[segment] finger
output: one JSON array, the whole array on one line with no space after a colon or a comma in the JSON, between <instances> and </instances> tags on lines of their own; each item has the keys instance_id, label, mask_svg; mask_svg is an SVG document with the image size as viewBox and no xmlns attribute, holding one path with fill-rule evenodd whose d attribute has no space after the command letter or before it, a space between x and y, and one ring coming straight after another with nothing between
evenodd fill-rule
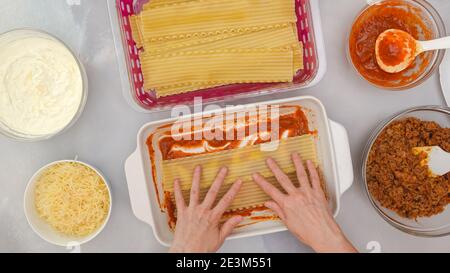
<instances>
[{"instance_id":1,"label":"finger","mask_svg":"<svg viewBox=\"0 0 450 273\"><path fill-rule=\"evenodd\" d=\"M222 186L226 176L228 172L228 168L222 168L219 172L214 182L208 192L203 203L207 208L209 208L213 205Z\"/></svg>"},{"instance_id":2,"label":"finger","mask_svg":"<svg viewBox=\"0 0 450 273\"><path fill-rule=\"evenodd\" d=\"M283 221L285 221L285 217L284 213L282 209L276 202L272 201L269 201L265 203L265 206L270 209Z\"/></svg>"},{"instance_id":3,"label":"finger","mask_svg":"<svg viewBox=\"0 0 450 273\"><path fill-rule=\"evenodd\" d=\"M275 202L279 203L283 200L284 196L285 195L274 186L265 180L266 179L259 174L257 173L253 175L253 179L264 192L272 198Z\"/></svg>"},{"instance_id":4,"label":"finger","mask_svg":"<svg viewBox=\"0 0 450 273\"><path fill-rule=\"evenodd\" d=\"M189 206L193 206L198 204L199 198L201 174L202 168L201 170L201 166L197 166L194 170L194 172L192 182L190 195L190 199Z\"/></svg>"},{"instance_id":5,"label":"finger","mask_svg":"<svg viewBox=\"0 0 450 273\"><path fill-rule=\"evenodd\" d=\"M225 222L221 228L220 233L221 240L224 241L233 231L238 224L242 222L244 218L241 216L234 216Z\"/></svg>"},{"instance_id":6,"label":"finger","mask_svg":"<svg viewBox=\"0 0 450 273\"><path fill-rule=\"evenodd\" d=\"M307 166L312 186L315 191L318 191L323 192L323 190L322 190L319 176L318 172L312 161L308 160L307 162Z\"/></svg>"},{"instance_id":7,"label":"finger","mask_svg":"<svg viewBox=\"0 0 450 273\"><path fill-rule=\"evenodd\" d=\"M266 162L268 166L271 170L275 176L277 180L281 185L286 192L291 193L295 192L296 190L295 186L294 186L289 178L272 158L268 158Z\"/></svg>"},{"instance_id":8,"label":"finger","mask_svg":"<svg viewBox=\"0 0 450 273\"><path fill-rule=\"evenodd\" d=\"M174 183L174 191L176 206L178 213L179 213L186 208L185 202L184 197L183 197L180 185L180 182L177 178Z\"/></svg>"},{"instance_id":9,"label":"finger","mask_svg":"<svg viewBox=\"0 0 450 273\"><path fill-rule=\"evenodd\" d=\"M312 187L311 186L309 182L308 176L305 169L301 158L299 154L297 153L293 153L292 155L292 159L294 163L296 170L297 177L299 181L300 187L303 190L308 190Z\"/></svg>"},{"instance_id":10,"label":"finger","mask_svg":"<svg viewBox=\"0 0 450 273\"><path fill-rule=\"evenodd\" d=\"M239 180L235 183L234 183L227 193L224 195L215 208L214 207L213 214L215 219L220 219L225 212L234 200L240 189L242 185L242 182L243 181Z\"/></svg>"}]
</instances>

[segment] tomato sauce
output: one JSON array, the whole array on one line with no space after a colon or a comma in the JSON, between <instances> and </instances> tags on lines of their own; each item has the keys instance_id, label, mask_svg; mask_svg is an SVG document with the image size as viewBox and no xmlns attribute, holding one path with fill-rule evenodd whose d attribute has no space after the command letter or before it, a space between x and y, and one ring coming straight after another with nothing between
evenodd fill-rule
<instances>
[{"instance_id":1,"label":"tomato sauce","mask_svg":"<svg viewBox=\"0 0 450 273\"><path fill-rule=\"evenodd\" d=\"M379 57L384 64L390 66L396 66L400 64L415 54L416 50L416 44L415 40L410 37L407 33L399 31L395 33L389 32L380 40L378 48L379 52L378 51Z\"/></svg>"},{"instance_id":2,"label":"tomato sauce","mask_svg":"<svg viewBox=\"0 0 450 273\"><path fill-rule=\"evenodd\" d=\"M239 133L237 128L232 128L234 139L227 139L227 133L224 129L217 135L221 135L220 139L207 140L203 139L196 140L194 133L191 133L189 139L176 140L168 132L167 137L159 139L159 147L163 160L169 160L198 155L198 152L194 153L188 152L188 148L203 147L206 141L211 150L202 152L201 154L211 153L215 151L221 151L235 149L240 147L242 140L237 138ZM308 126L308 122L305 115L298 106L293 114L283 116L276 122L279 122L279 140L288 131L289 137L294 137L310 133ZM246 116L246 126L244 129L244 136L250 136L249 116ZM252 145L258 145L270 141L257 138ZM272 127L272 120L268 119L267 122L267 132L269 132ZM179 147L186 148L186 150L180 150ZM195 131L192 127L190 131Z\"/></svg>"},{"instance_id":3,"label":"tomato sauce","mask_svg":"<svg viewBox=\"0 0 450 273\"><path fill-rule=\"evenodd\" d=\"M403 71L398 73L389 73L384 71L379 67L376 59L375 48L377 38L380 34L389 29L398 29L407 32L417 40L429 40L435 38L430 26L429 20L425 18L422 10L415 6L404 1L393 0L391 1L385 1L375 4L368 8L357 18L352 28L349 39L349 50L351 59L355 67L358 71L365 79L374 84L382 87L396 89L404 86L413 82L423 75L431 61L433 54L432 52L425 53L418 56L410 67ZM382 54L387 62L396 63L404 54L397 54L400 49L398 44L392 43L384 47Z\"/></svg>"}]
</instances>

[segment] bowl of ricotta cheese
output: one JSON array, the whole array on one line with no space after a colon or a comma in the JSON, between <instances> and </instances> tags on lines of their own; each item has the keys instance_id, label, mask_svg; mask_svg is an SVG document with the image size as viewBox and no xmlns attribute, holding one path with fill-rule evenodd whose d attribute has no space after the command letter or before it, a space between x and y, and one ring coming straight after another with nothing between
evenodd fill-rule
<instances>
[{"instance_id":1,"label":"bowl of ricotta cheese","mask_svg":"<svg viewBox=\"0 0 450 273\"><path fill-rule=\"evenodd\" d=\"M36 141L48 139L59 134L74 124L83 110L87 97L87 77L83 66L72 50L56 37L42 31L29 29L19 29L0 34L0 132L7 136L17 140L30 141Z\"/></svg>"}]
</instances>

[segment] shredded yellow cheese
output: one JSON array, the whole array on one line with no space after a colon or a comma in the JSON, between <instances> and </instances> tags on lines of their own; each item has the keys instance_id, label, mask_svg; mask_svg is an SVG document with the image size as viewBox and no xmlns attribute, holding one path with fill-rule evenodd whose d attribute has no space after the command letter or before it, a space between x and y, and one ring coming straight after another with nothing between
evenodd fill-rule
<instances>
[{"instance_id":1,"label":"shredded yellow cheese","mask_svg":"<svg viewBox=\"0 0 450 273\"><path fill-rule=\"evenodd\" d=\"M105 182L96 171L81 163L69 162L65 162L56 164L47 168L43 172L38 178L35 189L35 205L39 216L47 222L56 230L61 233L70 236L81 237L89 235L95 232L105 221L109 212L110 206L110 201L109 192Z\"/></svg>"}]
</instances>

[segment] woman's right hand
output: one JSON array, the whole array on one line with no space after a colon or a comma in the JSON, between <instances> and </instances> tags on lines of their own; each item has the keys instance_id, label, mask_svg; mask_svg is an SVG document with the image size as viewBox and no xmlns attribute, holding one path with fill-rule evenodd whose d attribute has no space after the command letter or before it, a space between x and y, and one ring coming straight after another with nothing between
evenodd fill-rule
<instances>
[{"instance_id":1,"label":"woman's right hand","mask_svg":"<svg viewBox=\"0 0 450 273\"><path fill-rule=\"evenodd\" d=\"M291 232L302 242L310 246L317 252L356 252L356 250L346 238L338 225L335 221L321 186L319 175L314 165L311 161L307 161L307 166L309 177L298 154L294 152L292 159L296 169L298 179L300 186L295 186L286 174L280 168L274 160L270 158L267 160L267 164L287 194L284 194L271 184L266 181L260 174L254 174L253 179L273 200L266 203L265 206L274 211L286 225Z\"/></svg>"},{"instance_id":2,"label":"woman's right hand","mask_svg":"<svg viewBox=\"0 0 450 273\"><path fill-rule=\"evenodd\" d=\"M234 216L221 225L222 216L231 204L238 193L242 184L242 181L237 181L215 206L218 194L228 172L228 168L222 168L219 172L217 176L203 201L200 200L200 183L202 170L199 166L195 168L192 183L189 204L186 204L181 190L180 181L175 181L174 188L175 198L177 209L177 221L173 244L170 250L173 253L208 253L215 252L221 247L225 240L232 232L235 227L243 220L243 216Z\"/></svg>"}]
</instances>

